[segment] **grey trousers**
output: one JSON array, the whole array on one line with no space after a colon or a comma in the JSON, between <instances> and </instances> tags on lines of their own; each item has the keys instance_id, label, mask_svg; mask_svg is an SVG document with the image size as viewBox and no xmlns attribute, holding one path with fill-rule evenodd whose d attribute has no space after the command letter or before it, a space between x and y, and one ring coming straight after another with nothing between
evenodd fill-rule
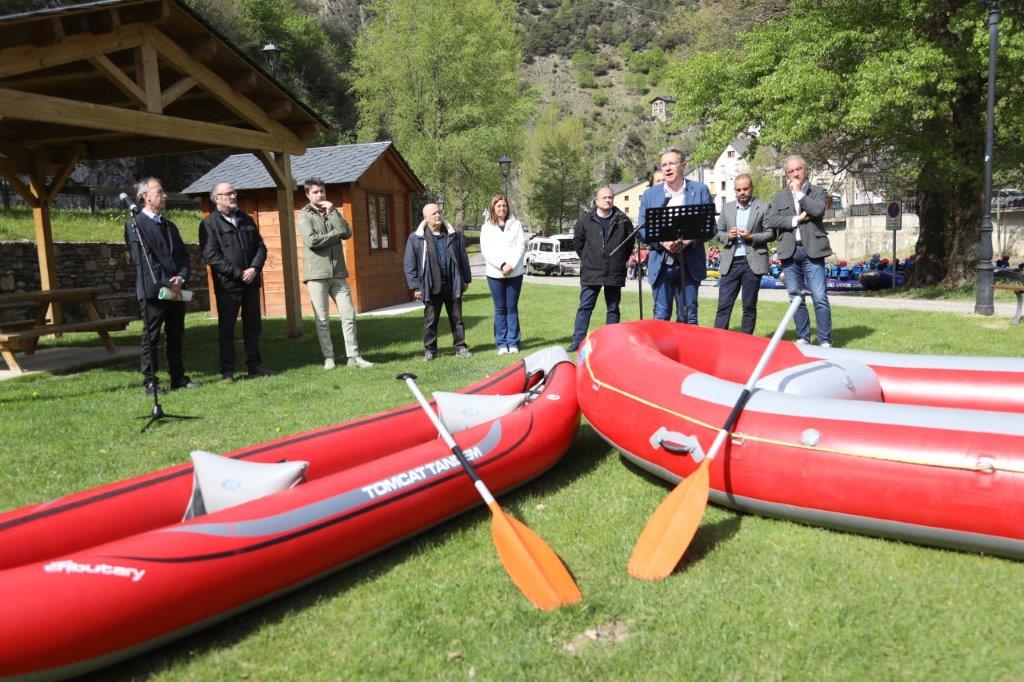
<instances>
[{"instance_id":1,"label":"grey trousers","mask_svg":"<svg viewBox=\"0 0 1024 682\"><path fill-rule=\"evenodd\" d=\"M347 358L359 357L358 343L356 336L355 312L349 285L346 278L332 278L330 279L308 280L307 286L314 311L314 321L322 353L325 358L334 358L334 350L330 331L329 300L333 299L340 315L343 336Z\"/></svg>"}]
</instances>

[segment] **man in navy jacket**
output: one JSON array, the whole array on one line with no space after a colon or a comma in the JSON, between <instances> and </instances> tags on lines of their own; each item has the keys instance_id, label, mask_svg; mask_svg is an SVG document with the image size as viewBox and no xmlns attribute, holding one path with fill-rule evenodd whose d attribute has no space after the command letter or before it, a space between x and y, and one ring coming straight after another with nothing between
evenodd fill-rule
<instances>
[{"instance_id":1,"label":"man in navy jacket","mask_svg":"<svg viewBox=\"0 0 1024 682\"><path fill-rule=\"evenodd\" d=\"M443 305L448 315L457 357L470 357L471 353L466 343L460 300L468 287L472 276L462 234L445 221L438 204L427 204L423 209L423 220L407 241L403 264L408 286L416 299L424 302L424 362L436 359L439 316Z\"/></svg>"},{"instance_id":2,"label":"man in navy jacket","mask_svg":"<svg viewBox=\"0 0 1024 682\"><path fill-rule=\"evenodd\" d=\"M697 324L698 292L701 281L707 276L704 242L693 240L678 240L652 244L649 257L648 276L654 299L654 319L667 320L671 318L673 300L676 304L677 321ZM651 187L642 194L638 218L641 238L645 240L646 209L653 208L711 203L710 191L704 183L685 179L686 164L682 150L670 147L661 154L660 160L663 182Z\"/></svg>"}]
</instances>

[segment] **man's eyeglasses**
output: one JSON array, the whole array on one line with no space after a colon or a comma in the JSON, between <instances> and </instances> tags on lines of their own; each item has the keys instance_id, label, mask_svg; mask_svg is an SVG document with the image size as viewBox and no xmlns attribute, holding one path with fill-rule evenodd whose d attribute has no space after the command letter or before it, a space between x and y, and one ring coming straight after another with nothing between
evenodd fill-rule
<instances>
[{"instance_id":1,"label":"man's eyeglasses","mask_svg":"<svg viewBox=\"0 0 1024 682\"><path fill-rule=\"evenodd\" d=\"M228 197L237 196L237 192L235 191L231 191L229 192L224 192L215 194L215 196L222 197Z\"/></svg>"}]
</instances>

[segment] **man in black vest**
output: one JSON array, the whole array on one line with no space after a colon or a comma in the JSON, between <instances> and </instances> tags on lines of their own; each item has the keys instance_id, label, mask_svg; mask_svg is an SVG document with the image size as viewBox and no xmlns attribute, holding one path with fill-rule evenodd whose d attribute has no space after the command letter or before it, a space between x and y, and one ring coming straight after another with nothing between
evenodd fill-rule
<instances>
[{"instance_id":1,"label":"man in black vest","mask_svg":"<svg viewBox=\"0 0 1024 682\"><path fill-rule=\"evenodd\" d=\"M140 346L140 361L144 387L147 393L153 394L156 389L157 347L162 326L166 334L166 352L172 389L199 387L184 373L183 358L183 347L185 304L180 298L182 289L190 274L190 257L176 226L162 214L166 206L166 194L157 178L147 178L136 185L136 199L143 208L134 219L139 228L137 236L132 220L125 224L125 241L137 267L136 292L145 327L142 332ZM166 290L164 299L159 296L162 288Z\"/></svg>"},{"instance_id":2,"label":"man in black vest","mask_svg":"<svg viewBox=\"0 0 1024 682\"><path fill-rule=\"evenodd\" d=\"M212 270L217 305L221 375L224 380L233 381L236 364L234 328L240 312L242 317L243 337L249 377L269 376L273 374L263 366L259 343L261 332L260 274L267 257L267 250L254 219L238 209L237 194L232 183L218 180L209 194L216 207L200 224L200 242L205 262Z\"/></svg>"}]
</instances>

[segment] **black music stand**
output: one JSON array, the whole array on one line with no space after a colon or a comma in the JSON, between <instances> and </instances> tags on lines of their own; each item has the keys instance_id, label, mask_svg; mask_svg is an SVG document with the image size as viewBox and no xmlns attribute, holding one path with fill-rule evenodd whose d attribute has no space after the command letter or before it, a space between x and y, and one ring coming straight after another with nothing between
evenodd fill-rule
<instances>
[{"instance_id":1,"label":"black music stand","mask_svg":"<svg viewBox=\"0 0 1024 682\"><path fill-rule=\"evenodd\" d=\"M694 240L702 242L712 239L716 234L715 207L713 203L649 208L645 212L645 241L650 244L667 241Z\"/></svg>"}]
</instances>

